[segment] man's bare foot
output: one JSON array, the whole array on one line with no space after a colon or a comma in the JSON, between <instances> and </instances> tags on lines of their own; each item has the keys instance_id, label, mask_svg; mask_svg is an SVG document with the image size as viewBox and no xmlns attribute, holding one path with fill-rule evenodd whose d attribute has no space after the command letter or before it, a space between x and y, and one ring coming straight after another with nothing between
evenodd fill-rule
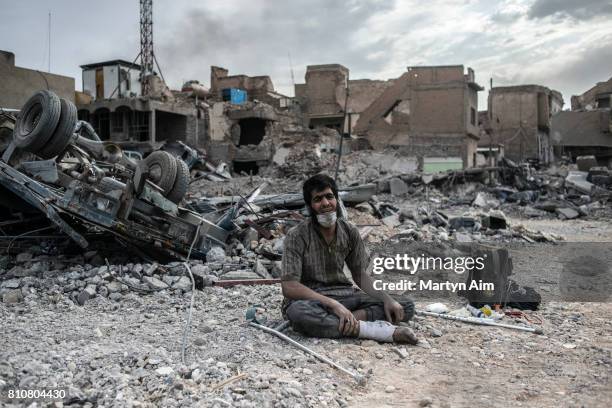
<instances>
[{"instance_id":1,"label":"man's bare foot","mask_svg":"<svg viewBox=\"0 0 612 408\"><path fill-rule=\"evenodd\" d=\"M418 339L414 333L410 328L406 327L399 326L395 330L393 334L393 342L398 343L415 345L418 343Z\"/></svg>"}]
</instances>

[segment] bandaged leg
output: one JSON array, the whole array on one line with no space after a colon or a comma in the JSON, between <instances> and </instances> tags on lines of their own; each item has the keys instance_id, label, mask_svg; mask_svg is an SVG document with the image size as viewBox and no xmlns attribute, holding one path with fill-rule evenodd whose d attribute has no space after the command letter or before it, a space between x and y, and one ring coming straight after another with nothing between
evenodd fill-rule
<instances>
[{"instance_id":1,"label":"bandaged leg","mask_svg":"<svg viewBox=\"0 0 612 408\"><path fill-rule=\"evenodd\" d=\"M393 342L393 335L397 327L388 322L379 320L377 321L363 321L359 320L359 331L358 338L369 339L381 342Z\"/></svg>"}]
</instances>

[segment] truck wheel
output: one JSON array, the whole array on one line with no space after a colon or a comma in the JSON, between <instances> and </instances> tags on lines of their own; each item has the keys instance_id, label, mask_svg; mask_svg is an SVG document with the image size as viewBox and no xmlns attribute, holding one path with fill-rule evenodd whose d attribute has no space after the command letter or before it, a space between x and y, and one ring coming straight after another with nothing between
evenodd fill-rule
<instances>
[{"instance_id":1,"label":"truck wheel","mask_svg":"<svg viewBox=\"0 0 612 408\"><path fill-rule=\"evenodd\" d=\"M160 150L152 153L144 159L149 169L149 179L163 190L163 195L167 196L172 188L173 188L177 172L177 163L174 157L170 153Z\"/></svg>"},{"instance_id":2,"label":"truck wheel","mask_svg":"<svg viewBox=\"0 0 612 408\"><path fill-rule=\"evenodd\" d=\"M26 102L22 108L13 133L13 139L17 147L24 149L30 152L34 153L45 145L55 130L59 122L61 109L59 97L55 93L44 90L36 93Z\"/></svg>"},{"instance_id":3,"label":"truck wheel","mask_svg":"<svg viewBox=\"0 0 612 408\"><path fill-rule=\"evenodd\" d=\"M64 151L70 142L72 136L77 122L77 107L71 102L64 99L60 99L61 111L59 122L52 136L42 148L38 150L37 155L44 159L49 159L54 157Z\"/></svg>"},{"instance_id":4,"label":"truck wheel","mask_svg":"<svg viewBox=\"0 0 612 408\"><path fill-rule=\"evenodd\" d=\"M171 190L167 196L167 199L177 204L180 203L183 198L187 192L189 186L190 178L190 174L189 169L187 165L181 158L175 157L177 165L177 169L176 178L173 186Z\"/></svg>"}]
</instances>

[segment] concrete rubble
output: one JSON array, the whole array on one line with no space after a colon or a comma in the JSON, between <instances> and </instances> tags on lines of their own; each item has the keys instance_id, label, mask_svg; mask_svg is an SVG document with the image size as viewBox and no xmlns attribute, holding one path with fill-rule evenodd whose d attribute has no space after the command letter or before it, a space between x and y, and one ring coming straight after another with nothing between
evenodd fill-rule
<instances>
[{"instance_id":1,"label":"concrete rubble","mask_svg":"<svg viewBox=\"0 0 612 408\"><path fill-rule=\"evenodd\" d=\"M69 403L86 406L112 405L119 401L168 406L350 406L368 396L364 390L356 390L350 381L308 356L244 325L244 310L255 303L263 306L279 321L282 296L278 286L285 233L308 216L300 193L301 181L321 171L333 174L338 165L335 147L340 134L332 129L309 129L257 101L238 107L220 104L224 140L228 137L227 162L209 158L209 152L183 143L152 150L170 152L187 167L188 189L172 202L149 161L147 168L121 162L89 161L81 168L67 158L41 160L35 147L16 149L9 132L0 133L2 187L37 208L34 212L14 205L0 216L0 315L5 323L4 348L0 353L0 386L66 384ZM395 149L343 151L337 179L348 219L358 226L370 251L389 251L391 246L453 250L463 244L533 245L532 260L556 243L588 238L594 231L610 238L611 171L590 160L541 168L504 159L492 166L423 173L420 161ZM576 403L582 400L574 381L590 381L591 390L606 389L612 353L597 340L610 323L583 305L571 310L566 304L548 302L539 313L544 319L548 336L530 339L495 330L477 331L448 322L433 322L419 318L410 324L423 339L418 352L360 340L309 340L292 331L291 336L331 356L362 375L380 375L380 392L399 394L381 370L392 368L441 376L445 368L441 361L466 365L465 378L475 369L489 373L509 364L518 374L506 378L510 392L500 396L500 404L508 406L553 392L563 383L569 387L567 398ZM107 221L92 216L73 200L62 207L64 197L79 195L76 186L125 207L126 212L106 212ZM241 143L232 122L255 118L266 120L265 133L258 144ZM545 370L547 375L523 382L524 355L545 366L551 357L576 347L577 351ZM102 165L122 185L119 194L99 189L101 178L87 178L87 171ZM196 300L186 363L180 363L180 342L191 296ZM448 399L421 387L410 401L423 406L444 406ZM76 135L65 149L95 156L95 145L74 142ZM17 118L4 115L0 125L12 131ZM587 363L594 376L574 368ZM458 307L463 302L455 297L447 301ZM131 189L140 183L149 186L141 190ZM96 201L95 209L104 210L104 203ZM54 218L49 207L64 216ZM36 201L42 193L50 199ZM171 228L179 222L184 229Z\"/></svg>"}]
</instances>

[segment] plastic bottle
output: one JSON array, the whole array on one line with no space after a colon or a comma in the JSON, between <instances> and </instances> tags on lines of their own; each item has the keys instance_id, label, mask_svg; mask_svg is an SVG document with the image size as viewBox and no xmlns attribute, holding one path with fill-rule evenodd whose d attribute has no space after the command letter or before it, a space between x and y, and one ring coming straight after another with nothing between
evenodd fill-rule
<instances>
[{"instance_id":1,"label":"plastic bottle","mask_svg":"<svg viewBox=\"0 0 612 408\"><path fill-rule=\"evenodd\" d=\"M486 317L484 313L479 309L474 307L467 303L466 308L474 317L482 318Z\"/></svg>"},{"instance_id":2,"label":"plastic bottle","mask_svg":"<svg viewBox=\"0 0 612 408\"><path fill-rule=\"evenodd\" d=\"M480 309L484 314L487 317L491 317L493 311L489 305L486 305L480 308Z\"/></svg>"}]
</instances>

